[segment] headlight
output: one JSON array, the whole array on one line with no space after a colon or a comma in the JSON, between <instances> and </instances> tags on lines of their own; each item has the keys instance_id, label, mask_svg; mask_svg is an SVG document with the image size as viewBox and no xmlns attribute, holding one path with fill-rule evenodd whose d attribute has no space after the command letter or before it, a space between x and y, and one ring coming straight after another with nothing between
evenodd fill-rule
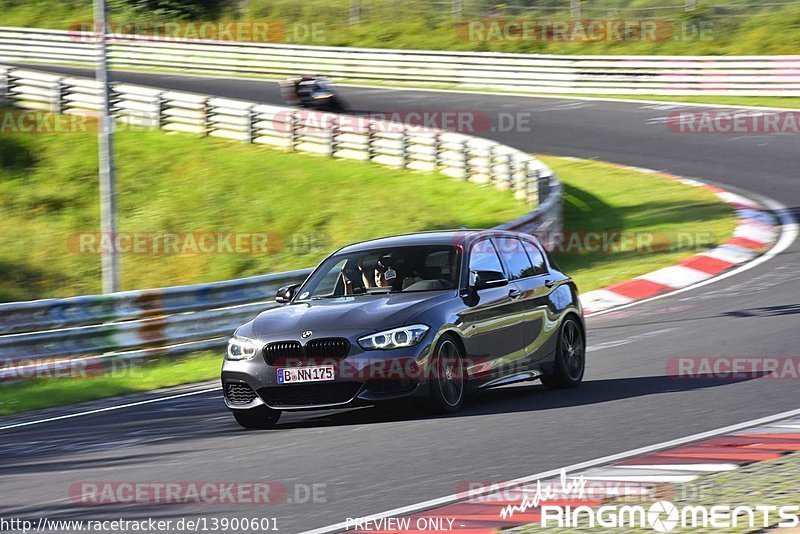
<instances>
[{"instance_id":1,"label":"headlight","mask_svg":"<svg viewBox=\"0 0 800 534\"><path fill-rule=\"evenodd\" d=\"M240 338L234 337L229 339L227 349L227 359L236 361L241 360L250 360L255 356L257 348L256 343L252 340L245 338Z\"/></svg>"},{"instance_id":2,"label":"headlight","mask_svg":"<svg viewBox=\"0 0 800 534\"><path fill-rule=\"evenodd\" d=\"M418 324L380 332L363 337L358 340L360 346L366 350L385 350L412 346L418 343L429 329L427 325Z\"/></svg>"}]
</instances>

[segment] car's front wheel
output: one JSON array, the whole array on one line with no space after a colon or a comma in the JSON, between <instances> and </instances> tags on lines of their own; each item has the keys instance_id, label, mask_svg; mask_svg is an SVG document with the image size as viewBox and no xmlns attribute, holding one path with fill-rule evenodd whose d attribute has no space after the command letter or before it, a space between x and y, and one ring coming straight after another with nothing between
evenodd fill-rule
<instances>
[{"instance_id":1,"label":"car's front wheel","mask_svg":"<svg viewBox=\"0 0 800 534\"><path fill-rule=\"evenodd\" d=\"M466 383L463 355L459 345L451 336L445 336L439 342L434 349L430 367L431 371L429 401L431 408L440 413L451 413L459 410L463 402Z\"/></svg>"},{"instance_id":2,"label":"car's front wheel","mask_svg":"<svg viewBox=\"0 0 800 534\"><path fill-rule=\"evenodd\" d=\"M562 323L558 338L553 373L542 375L541 380L547 388L562 388L577 387L583 379L585 367L585 339L581 325L573 317L568 317Z\"/></svg>"},{"instance_id":3,"label":"car's front wheel","mask_svg":"<svg viewBox=\"0 0 800 534\"><path fill-rule=\"evenodd\" d=\"M234 417L239 425L248 429L265 429L272 428L277 422L281 415L281 411L272 409L266 406L259 406L259 407L243 410L232 410Z\"/></svg>"}]
</instances>

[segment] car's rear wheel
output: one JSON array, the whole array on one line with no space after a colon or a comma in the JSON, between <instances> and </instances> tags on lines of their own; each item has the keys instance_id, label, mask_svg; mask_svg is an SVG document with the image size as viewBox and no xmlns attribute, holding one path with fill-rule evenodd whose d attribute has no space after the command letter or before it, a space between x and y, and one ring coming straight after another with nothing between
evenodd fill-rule
<instances>
[{"instance_id":1,"label":"car's rear wheel","mask_svg":"<svg viewBox=\"0 0 800 534\"><path fill-rule=\"evenodd\" d=\"M546 374L541 377L542 383L549 388L562 388L577 387L583 379L585 368L585 337L581 326L576 319L569 317L563 321L558 337L554 367L552 374Z\"/></svg>"},{"instance_id":2,"label":"car's rear wheel","mask_svg":"<svg viewBox=\"0 0 800 534\"><path fill-rule=\"evenodd\" d=\"M431 364L431 371L429 399L429 403L432 409L440 413L451 413L459 410L463 402L466 383L463 355L459 345L451 336L445 336L438 343L434 349Z\"/></svg>"},{"instance_id":3,"label":"car's rear wheel","mask_svg":"<svg viewBox=\"0 0 800 534\"><path fill-rule=\"evenodd\" d=\"M272 409L266 406L259 406L259 407L243 410L232 410L234 417L239 425L248 429L266 429L274 427L281 415L281 411Z\"/></svg>"}]
</instances>

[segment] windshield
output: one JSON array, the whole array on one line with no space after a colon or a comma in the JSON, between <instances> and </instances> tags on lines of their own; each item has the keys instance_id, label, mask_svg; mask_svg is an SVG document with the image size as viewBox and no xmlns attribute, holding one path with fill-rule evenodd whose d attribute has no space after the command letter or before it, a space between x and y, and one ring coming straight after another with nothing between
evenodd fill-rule
<instances>
[{"instance_id":1,"label":"windshield","mask_svg":"<svg viewBox=\"0 0 800 534\"><path fill-rule=\"evenodd\" d=\"M301 300L384 293L448 290L456 288L458 284L458 267L460 263L460 250L454 246L407 246L376 249L344 254L337 254L324 261L301 290L297 300Z\"/></svg>"}]
</instances>

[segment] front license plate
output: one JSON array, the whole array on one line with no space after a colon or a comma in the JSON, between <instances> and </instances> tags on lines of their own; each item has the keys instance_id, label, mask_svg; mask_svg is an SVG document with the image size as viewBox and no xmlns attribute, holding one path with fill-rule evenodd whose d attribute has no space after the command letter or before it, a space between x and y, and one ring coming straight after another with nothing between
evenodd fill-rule
<instances>
[{"instance_id":1,"label":"front license plate","mask_svg":"<svg viewBox=\"0 0 800 534\"><path fill-rule=\"evenodd\" d=\"M334 366L329 366L307 367L281 369L277 369L277 380L279 384L325 381L330 381L334 380Z\"/></svg>"}]
</instances>

